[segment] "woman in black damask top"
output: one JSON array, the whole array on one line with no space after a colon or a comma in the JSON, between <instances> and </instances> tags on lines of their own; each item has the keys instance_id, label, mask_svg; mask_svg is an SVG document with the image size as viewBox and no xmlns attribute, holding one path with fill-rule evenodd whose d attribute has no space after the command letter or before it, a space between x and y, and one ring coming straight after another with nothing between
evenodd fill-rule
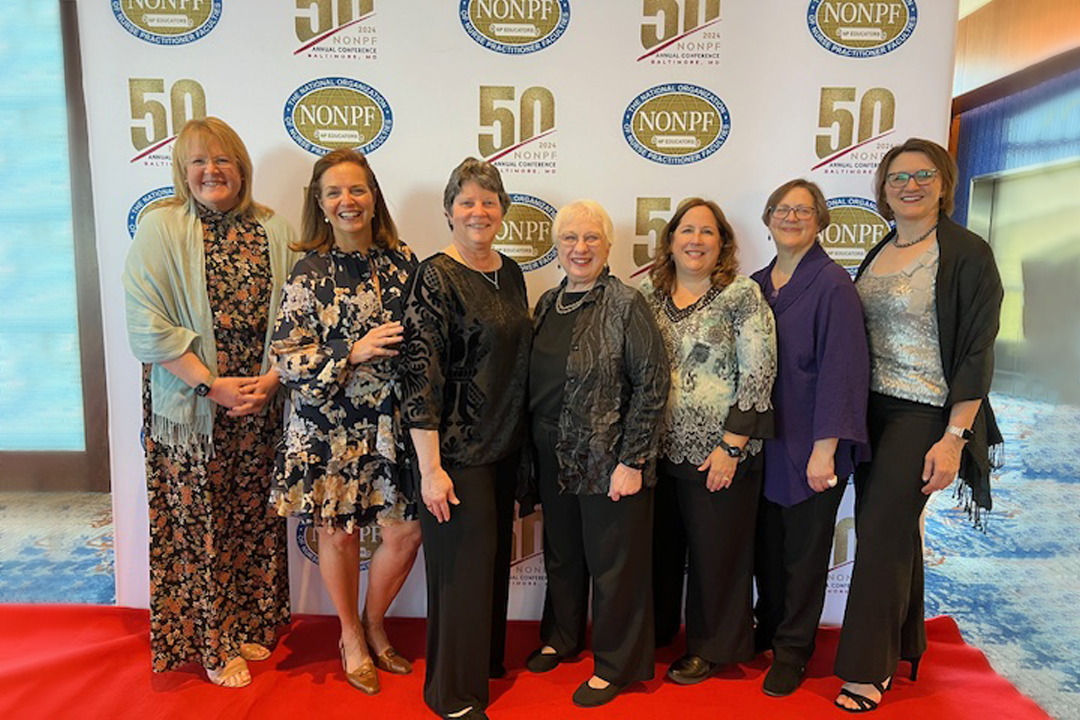
<instances>
[{"instance_id":1,"label":"woman in black damask top","mask_svg":"<svg viewBox=\"0 0 1080 720\"><path fill-rule=\"evenodd\" d=\"M298 515L318 528L320 573L341 621L340 654L348 682L369 695L379 691L378 669L406 675L412 666L392 648L384 628L384 615L412 568L420 540L415 504L409 498L412 492L409 451L400 421L397 348L402 339L401 319L406 285L418 263L410 250L400 239L368 160L351 149L339 149L316 161L303 210L303 234L299 249L310 251L296 265L285 289L270 351L291 399L278 465L277 482L272 499L281 515ZM378 523L382 540L371 561L363 617L358 614L360 528Z\"/></svg>"},{"instance_id":2,"label":"woman in black damask top","mask_svg":"<svg viewBox=\"0 0 1080 720\"><path fill-rule=\"evenodd\" d=\"M428 591L427 668L424 691L425 703L443 717L485 718L489 678L503 675L513 504L522 441L531 331L523 273L513 260L493 250L492 245L510 201L495 166L469 157L454 170L444 192L444 210L453 236L451 245L420 264L406 302L402 379L404 420L415 443L421 477L421 495L426 509L420 511Z\"/></svg>"}]
</instances>

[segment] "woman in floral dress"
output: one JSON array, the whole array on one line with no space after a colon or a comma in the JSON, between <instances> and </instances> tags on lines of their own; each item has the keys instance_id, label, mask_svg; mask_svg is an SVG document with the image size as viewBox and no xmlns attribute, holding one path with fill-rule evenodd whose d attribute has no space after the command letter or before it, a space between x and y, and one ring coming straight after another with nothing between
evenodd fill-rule
<instances>
[{"instance_id":1,"label":"woman in floral dress","mask_svg":"<svg viewBox=\"0 0 1080 720\"><path fill-rule=\"evenodd\" d=\"M239 688L252 682L246 661L267 659L278 627L290 619L285 525L267 505L282 405L276 401L279 381L265 354L282 286L296 256L288 249L295 236L285 221L251 199L251 160L239 136L225 122L213 117L188 122L178 135L173 153L174 198L142 219L126 262L124 277L129 338L134 355L143 363L144 428L150 528L151 653L154 672L166 671L193 661L202 664L214 684Z\"/></svg>"},{"instance_id":2,"label":"woman in floral dress","mask_svg":"<svg viewBox=\"0 0 1080 720\"><path fill-rule=\"evenodd\" d=\"M364 156L343 148L316 161L304 205L301 248L309 253L297 263L284 294L270 351L291 398L273 498L280 515L297 515L317 528L320 573L341 621L340 655L348 682L369 695L380 691L376 668L403 675L412 668L391 646L383 625L385 613L410 572L420 543L420 529L411 495L409 451L400 424L397 348L402 339L403 294L417 263L410 249L401 242L376 179ZM371 560L363 617L358 613L360 562L360 528L379 525L382 542Z\"/></svg>"}]
</instances>

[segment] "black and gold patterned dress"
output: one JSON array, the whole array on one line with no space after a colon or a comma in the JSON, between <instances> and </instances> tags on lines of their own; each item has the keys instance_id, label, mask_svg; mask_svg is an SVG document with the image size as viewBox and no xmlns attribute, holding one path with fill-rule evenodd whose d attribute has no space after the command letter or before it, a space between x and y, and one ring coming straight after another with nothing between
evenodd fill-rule
<instances>
[{"instance_id":1,"label":"black and gold patterned dress","mask_svg":"<svg viewBox=\"0 0 1080 720\"><path fill-rule=\"evenodd\" d=\"M347 530L376 523L383 525L416 517L409 445L400 418L399 358L384 357L353 365L347 361L353 344L378 325L402 319L404 290L418 263L409 248L401 242L395 250L373 247L365 254L334 249L324 253L311 252L296 264L284 292L270 351L284 384L290 389L290 403L272 498L279 514L300 516L305 522Z\"/></svg>"},{"instance_id":2,"label":"black and gold patterned dress","mask_svg":"<svg viewBox=\"0 0 1080 720\"><path fill-rule=\"evenodd\" d=\"M238 654L241 643L273 645L277 628L290 620L286 528L268 504L282 405L275 401L265 413L229 418L224 407L215 407L212 456L203 450L153 442L150 431L152 410L149 366L144 366L143 399L150 528L151 653L154 671L165 671L194 661L213 671ZM272 286L267 234L257 221L240 221L200 207L204 238L207 295L213 316L219 377L260 375Z\"/></svg>"}]
</instances>

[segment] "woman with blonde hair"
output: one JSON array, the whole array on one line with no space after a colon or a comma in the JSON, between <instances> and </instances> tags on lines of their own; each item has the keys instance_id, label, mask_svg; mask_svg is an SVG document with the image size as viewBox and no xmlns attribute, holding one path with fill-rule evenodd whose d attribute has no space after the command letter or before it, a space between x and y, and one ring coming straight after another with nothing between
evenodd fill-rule
<instances>
[{"instance_id":1,"label":"woman with blonde hair","mask_svg":"<svg viewBox=\"0 0 1080 720\"><path fill-rule=\"evenodd\" d=\"M284 220L252 199L252 164L237 133L220 119L209 117L188 122L176 138L173 154L174 197L142 219L127 258L124 275L129 340L135 357L143 363L144 432L150 524L151 653L154 671L169 670L194 660L204 666L212 683L237 688L252 682L247 662L267 659L277 628L290 620L285 525L267 506L280 421L279 378L266 355L283 285L296 256L289 249L295 234Z\"/></svg>"}]
</instances>

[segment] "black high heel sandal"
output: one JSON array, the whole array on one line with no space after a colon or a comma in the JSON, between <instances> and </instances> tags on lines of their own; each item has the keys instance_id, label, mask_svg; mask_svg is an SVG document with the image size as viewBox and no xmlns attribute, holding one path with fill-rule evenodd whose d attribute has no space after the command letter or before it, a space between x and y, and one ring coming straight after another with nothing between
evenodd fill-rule
<instances>
[{"instance_id":1,"label":"black high heel sandal","mask_svg":"<svg viewBox=\"0 0 1080 720\"><path fill-rule=\"evenodd\" d=\"M847 712L854 713L860 713L872 711L877 709L886 692L891 685L890 678L883 682L874 682L868 683L880 692L882 698L876 701L868 697L852 691L842 687L838 696L834 702L835 706ZM856 703L856 708L848 707L840 703L840 697L847 697Z\"/></svg>"},{"instance_id":2,"label":"black high heel sandal","mask_svg":"<svg viewBox=\"0 0 1080 720\"><path fill-rule=\"evenodd\" d=\"M911 658L901 658L901 661L910 663L911 670L910 675L910 681L915 682L917 679L918 670L921 660L921 655Z\"/></svg>"}]
</instances>

